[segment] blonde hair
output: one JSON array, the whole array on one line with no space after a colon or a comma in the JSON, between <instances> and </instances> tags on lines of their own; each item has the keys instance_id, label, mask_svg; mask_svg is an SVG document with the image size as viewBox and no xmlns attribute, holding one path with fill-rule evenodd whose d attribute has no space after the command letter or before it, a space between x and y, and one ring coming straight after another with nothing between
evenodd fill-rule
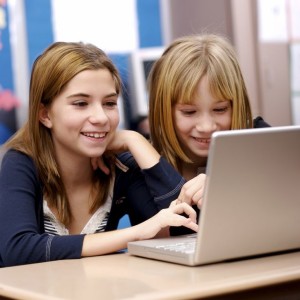
<instances>
[{"instance_id":1,"label":"blonde hair","mask_svg":"<svg viewBox=\"0 0 300 300\"><path fill-rule=\"evenodd\" d=\"M71 213L66 192L55 157L51 131L39 121L39 110L41 105L50 106L54 98L59 95L70 80L79 73L86 70L92 70L105 69L110 72L115 82L116 87L116 91L119 95L121 87L121 80L118 71L112 62L102 50L91 44L59 42L56 42L49 47L35 60L31 75L29 99L29 115L27 123L5 144L5 147L14 149L29 155L33 160L36 166L40 179L43 184L44 194L51 205L57 209L59 220L66 225L71 221ZM94 179L94 193L97 193L94 202L91 206L91 211L93 211L101 205L107 198L110 182L110 177L98 172ZM101 189L98 187L101 179Z\"/></svg>"},{"instance_id":2,"label":"blonde hair","mask_svg":"<svg viewBox=\"0 0 300 300\"><path fill-rule=\"evenodd\" d=\"M179 171L181 161L191 162L180 145L174 127L172 113L172 109L175 104L179 102L187 104L191 103L194 93L199 82L203 76L207 76L211 91L215 97L222 99L231 101L232 109L232 118L231 129L240 129L252 127L252 114L248 95L245 84L235 52L232 46L225 37L212 34L206 34L202 35L194 35L182 37L174 41L164 52L160 59L158 59L151 69L148 80L149 100L149 118L151 138L154 147Z\"/></svg>"}]
</instances>

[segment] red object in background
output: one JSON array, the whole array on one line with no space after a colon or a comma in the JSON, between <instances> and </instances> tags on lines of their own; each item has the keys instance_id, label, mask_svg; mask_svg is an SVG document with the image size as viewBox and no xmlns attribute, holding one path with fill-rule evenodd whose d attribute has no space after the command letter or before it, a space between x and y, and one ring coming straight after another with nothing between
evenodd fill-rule
<instances>
[{"instance_id":1,"label":"red object in background","mask_svg":"<svg viewBox=\"0 0 300 300\"><path fill-rule=\"evenodd\" d=\"M0 109L7 111L9 111L19 106L20 104L19 100L14 96L10 90L0 90Z\"/></svg>"}]
</instances>

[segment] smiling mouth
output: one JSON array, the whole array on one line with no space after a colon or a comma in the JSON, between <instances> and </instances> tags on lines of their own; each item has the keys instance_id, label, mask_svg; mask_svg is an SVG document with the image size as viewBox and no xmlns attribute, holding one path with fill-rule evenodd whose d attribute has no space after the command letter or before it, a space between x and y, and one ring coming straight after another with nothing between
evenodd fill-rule
<instances>
[{"instance_id":1,"label":"smiling mouth","mask_svg":"<svg viewBox=\"0 0 300 300\"><path fill-rule=\"evenodd\" d=\"M211 140L209 137L209 139L203 138L195 138L195 139L197 142L209 144Z\"/></svg>"},{"instance_id":2,"label":"smiling mouth","mask_svg":"<svg viewBox=\"0 0 300 300\"><path fill-rule=\"evenodd\" d=\"M96 138L96 139L103 138L105 137L107 133L88 133L84 132L81 134L87 137Z\"/></svg>"}]
</instances>

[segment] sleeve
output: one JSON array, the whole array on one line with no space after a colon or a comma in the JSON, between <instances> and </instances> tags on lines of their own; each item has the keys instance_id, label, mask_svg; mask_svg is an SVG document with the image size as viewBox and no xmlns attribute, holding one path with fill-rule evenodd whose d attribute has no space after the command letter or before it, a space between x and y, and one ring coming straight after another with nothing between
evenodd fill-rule
<instances>
[{"instance_id":1,"label":"sleeve","mask_svg":"<svg viewBox=\"0 0 300 300\"><path fill-rule=\"evenodd\" d=\"M267 121L266 123L262 117L259 116L257 117L253 120L253 127L256 128L261 128L270 127L272 126L267 123Z\"/></svg>"},{"instance_id":2,"label":"sleeve","mask_svg":"<svg viewBox=\"0 0 300 300\"><path fill-rule=\"evenodd\" d=\"M177 198L180 192L182 187L186 181L184 179L162 156L160 162L156 165L149 169L143 170L147 183L154 198L156 204L159 209L165 208L169 206L171 202ZM178 227L170 227L170 235L175 236L194 233L195 232L183 226ZM200 212L196 205L192 207L196 210L198 217Z\"/></svg>"},{"instance_id":3,"label":"sleeve","mask_svg":"<svg viewBox=\"0 0 300 300\"><path fill-rule=\"evenodd\" d=\"M181 189L185 182L184 178L167 162L165 158L161 157L159 163L151 168L142 170L145 177L146 182L150 192L153 197L156 204L159 209L165 208L169 206L171 202L177 198L179 194Z\"/></svg>"},{"instance_id":4,"label":"sleeve","mask_svg":"<svg viewBox=\"0 0 300 300\"><path fill-rule=\"evenodd\" d=\"M27 156L19 152L9 150L4 156L0 172L0 267L42 262L63 259L71 259L80 258L81 254L84 235L56 236L45 234L38 220L42 218L42 210L39 204L42 200L42 193L39 181L32 160Z\"/></svg>"},{"instance_id":5,"label":"sleeve","mask_svg":"<svg viewBox=\"0 0 300 300\"><path fill-rule=\"evenodd\" d=\"M122 164L126 165L129 169L116 179L115 193L119 193L122 188L125 192L128 203L128 208L130 220L132 225L140 223L148 219L154 215L160 210L169 206L171 202L178 196L182 186L184 184L184 180L163 157L156 165L148 169L141 170L131 154L128 152L118 156L118 158Z\"/></svg>"}]
</instances>

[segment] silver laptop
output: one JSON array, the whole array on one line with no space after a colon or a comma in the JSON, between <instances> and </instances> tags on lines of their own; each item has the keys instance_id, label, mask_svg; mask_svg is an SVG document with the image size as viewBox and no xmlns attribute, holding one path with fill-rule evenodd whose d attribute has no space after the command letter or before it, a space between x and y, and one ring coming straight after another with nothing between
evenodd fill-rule
<instances>
[{"instance_id":1,"label":"silver laptop","mask_svg":"<svg viewBox=\"0 0 300 300\"><path fill-rule=\"evenodd\" d=\"M207 168L207 179L202 207L199 220L199 230L197 234L183 236L132 242L128 243L128 252L133 255L192 266L265 255L300 249L300 126L283 126L270 128L237 130L219 132L213 133Z\"/></svg>"}]
</instances>

